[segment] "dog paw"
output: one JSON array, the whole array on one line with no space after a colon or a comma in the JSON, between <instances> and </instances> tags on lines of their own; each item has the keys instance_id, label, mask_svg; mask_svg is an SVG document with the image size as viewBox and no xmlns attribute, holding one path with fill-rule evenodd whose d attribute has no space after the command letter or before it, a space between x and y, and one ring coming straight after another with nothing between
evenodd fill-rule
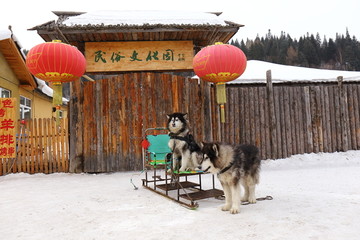
<instances>
[{"instance_id":1,"label":"dog paw","mask_svg":"<svg viewBox=\"0 0 360 240\"><path fill-rule=\"evenodd\" d=\"M179 172L182 172L189 171L189 168L182 168L182 166L179 170Z\"/></svg>"},{"instance_id":2,"label":"dog paw","mask_svg":"<svg viewBox=\"0 0 360 240\"><path fill-rule=\"evenodd\" d=\"M223 206L222 206L221 210L224 211L229 211L231 207L230 205L225 205Z\"/></svg>"},{"instance_id":3,"label":"dog paw","mask_svg":"<svg viewBox=\"0 0 360 240\"><path fill-rule=\"evenodd\" d=\"M241 197L241 202L248 202L248 197L243 197L242 199Z\"/></svg>"},{"instance_id":4,"label":"dog paw","mask_svg":"<svg viewBox=\"0 0 360 240\"><path fill-rule=\"evenodd\" d=\"M238 208L234 208L234 207L230 209L230 213L232 214L236 214L240 212L240 209Z\"/></svg>"}]
</instances>

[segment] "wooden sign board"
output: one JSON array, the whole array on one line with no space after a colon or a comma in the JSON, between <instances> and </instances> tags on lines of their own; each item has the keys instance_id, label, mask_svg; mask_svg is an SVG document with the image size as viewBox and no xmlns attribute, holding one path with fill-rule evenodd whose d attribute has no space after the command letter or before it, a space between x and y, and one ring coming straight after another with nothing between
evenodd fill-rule
<instances>
[{"instance_id":1,"label":"wooden sign board","mask_svg":"<svg viewBox=\"0 0 360 240\"><path fill-rule=\"evenodd\" d=\"M16 114L15 115L16 105L16 98L0 98L0 158L16 158L16 122L15 118Z\"/></svg>"},{"instance_id":2,"label":"wooden sign board","mask_svg":"<svg viewBox=\"0 0 360 240\"><path fill-rule=\"evenodd\" d=\"M192 61L194 56L193 43L192 41L136 41L132 42L85 42L85 56L87 64L86 72L107 72L130 71L162 71L185 70L192 70Z\"/></svg>"}]
</instances>

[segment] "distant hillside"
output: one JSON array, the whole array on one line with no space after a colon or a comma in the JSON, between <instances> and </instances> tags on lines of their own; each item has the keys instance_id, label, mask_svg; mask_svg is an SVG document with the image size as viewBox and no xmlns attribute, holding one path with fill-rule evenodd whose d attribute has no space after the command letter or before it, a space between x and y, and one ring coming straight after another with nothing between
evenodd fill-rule
<instances>
[{"instance_id":1,"label":"distant hillside","mask_svg":"<svg viewBox=\"0 0 360 240\"><path fill-rule=\"evenodd\" d=\"M281 64L306 67L337 70L360 71L360 43L355 36L351 37L348 31L343 35L337 34L334 40L332 38L326 39L327 38L321 39L318 32L315 37L313 34L307 34L298 40L292 38L289 34L281 33L280 37L272 35L270 29L266 37L257 37L253 40L248 39L245 41L232 40L230 44L234 45L243 50L249 60L258 60Z\"/></svg>"}]
</instances>

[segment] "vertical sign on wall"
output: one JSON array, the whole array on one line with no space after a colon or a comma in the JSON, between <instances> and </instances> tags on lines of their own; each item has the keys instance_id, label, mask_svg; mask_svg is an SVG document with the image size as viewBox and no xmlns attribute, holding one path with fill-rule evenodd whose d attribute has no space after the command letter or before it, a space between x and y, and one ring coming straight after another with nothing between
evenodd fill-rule
<instances>
[{"instance_id":1,"label":"vertical sign on wall","mask_svg":"<svg viewBox=\"0 0 360 240\"><path fill-rule=\"evenodd\" d=\"M16 122L15 120L16 98L0 98L0 158L16 158Z\"/></svg>"}]
</instances>

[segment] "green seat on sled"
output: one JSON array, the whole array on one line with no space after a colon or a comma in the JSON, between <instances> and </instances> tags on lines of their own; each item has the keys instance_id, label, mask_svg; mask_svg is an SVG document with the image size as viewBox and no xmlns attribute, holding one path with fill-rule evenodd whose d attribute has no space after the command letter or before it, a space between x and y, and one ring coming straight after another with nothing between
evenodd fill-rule
<instances>
[{"instance_id":1,"label":"green seat on sled","mask_svg":"<svg viewBox=\"0 0 360 240\"><path fill-rule=\"evenodd\" d=\"M171 154L171 151L169 147L168 148L168 143L171 137L167 134L160 134L158 135L147 135L146 138L150 144L147 150L149 154L149 164L154 166L158 165L162 165L166 164L168 155Z\"/></svg>"}]
</instances>

